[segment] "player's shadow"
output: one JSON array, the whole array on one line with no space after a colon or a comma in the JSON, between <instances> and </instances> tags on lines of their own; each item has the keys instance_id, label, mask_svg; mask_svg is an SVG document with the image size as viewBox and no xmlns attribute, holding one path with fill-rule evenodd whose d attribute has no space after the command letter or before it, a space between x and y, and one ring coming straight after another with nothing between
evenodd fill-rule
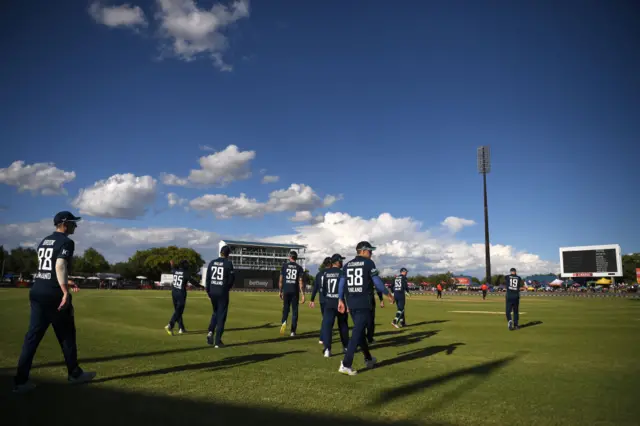
<instances>
[{"instance_id":1,"label":"player's shadow","mask_svg":"<svg viewBox=\"0 0 640 426\"><path fill-rule=\"evenodd\" d=\"M6 390L11 388L11 377L0 374L0 411L11 426L49 426L53 424L62 424L66 426L109 425L127 426L154 425L183 425L196 426L223 425L336 426L454 426L446 422L413 421L402 419L395 420L391 418L379 419L366 412L357 411L356 407L347 413L332 413L331 407L325 407L324 413L280 408L272 406L257 405L261 396L249 392L245 397L240 393L234 402L226 402L213 391L191 398L192 393L185 388L163 389L153 389L153 393L126 391L115 386L70 386L62 381L37 381L38 387L29 394L23 395L12 394ZM56 418L52 418L52 413L60 413L60 407L68 407L71 403L74 409L67 409ZM170 396L162 393L169 392L180 396ZM252 399L257 397L258 401L253 406Z\"/></svg>"},{"instance_id":2,"label":"player's shadow","mask_svg":"<svg viewBox=\"0 0 640 426\"><path fill-rule=\"evenodd\" d=\"M418 343L424 339L429 338L435 335L441 331L439 330L433 330L429 331L423 331L406 334L399 334L393 337L382 340L375 343L371 345L371 349L374 350L391 347L398 347Z\"/></svg>"},{"instance_id":3,"label":"player's shadow","mask_svg":"<svg viewBox=\"0 0 640 426\"><path fill-rule=\"evenodd\" d=\"M534 326L543 324L543 322L541 321L532 321L518 326L521 329Z\"/></svg>"},{"instance_id":4,"label":"player's shadow","mask_svg":"<svg viewBox=\"0 0 640 426\"><path fill-rule=\"evenodd\" d=\"M225 328L224 332L244 331L264 329L278 328L279 326L271 323L267 323L262 325L256 326L245 327L231 328ZM195 331L191 331L187 332L187 335L202 334L207 334L209 330L197 330Z\"/></svg>"},{"instance_id":5,"label":"player's shadow","mask_svg":"<svg viewBox=\"0 0 640 426\"><path fill-rule=\"evenodd\" d=\"M401 363L429 357L445 351L447 355L451 355L457 347L464 345L466 343L454 343L446 346L441 345L433 346L399 353L399 356L390 359L386 359L376 364L374 369L395 365ZM363 373L371 370L366 369L358 372Z\"/></svg>"},{"instance_id":6,"label":"player's shadow","mask_svg":"<svg viewBox=\"0 0 640 426\"><path fill-rule=\"evenodd\" d=\"M198 347L169 349L160 351L142 352L137 352L125 354L113 355L98 357L82 358L78 360L80 365L92 363L114 361L172 354L187 353L205 350L214 350L212 346L204 345ZM235 343L224 345L227 347L238 347L263 344L274 343L312 338L318 338L318 332L307 332L299 334L294 337L284 337L280 336L275 338ZM55 361L46 363L33 365L31 369L39 368L56 367L65 365L64 361ZM16 367L7 367L5 368L0 368L0 372L13 370Z\"/></svg>"},{"instance_id":7,"label":"player's shadow","mask_svg":"<svg viewBox=\"0 0 640 426\"><path fill-rule=\"evenodd\" d=\"M420 322L407 325L404 327L402 328L409 328L416 327L424 325L436 324L448 322L450 320L434 320L430 321L422 321Z\"/></svg>"},{"instance_id":8,"label":"player's shadow","mask_svg":"<svg viewBox=\"0 0 640 426\"><path fill-rule=\"evenodd\" d=\"M466 392L474 388L496 371L506 366L518 357L518 354L488 362L483 363L472 367L463 368L449 373L443 374L427 379L422 379L381 392L375 400L368 404L371 407L377 407L383 404L387 404L399 399L412 396L427 388L432 389L437 386L455 380L466 377L474 379L471 383L468 382L462 383L455 389L442 395L436 403L431 405L429 409L433 412L438 408L447 403L451 402Z\"/></svg>"},{"instance_id":9,"label":"player's shadow","mask_svg":"<svg viewBox=\"0 0 640 426\"><path fill-rule=\"evenodd\" d=\"M253 364L279 358L289 354L304 353L305 351L298 350L281 353L277 353L253 354L241 356L232 356L219 360L194 364L190 364L140 372L97 379L91 383L101 383L115 380L132 379L190 371L202 370L208 372L226 369L239 366Z\"/></svg>"}]
</instances>

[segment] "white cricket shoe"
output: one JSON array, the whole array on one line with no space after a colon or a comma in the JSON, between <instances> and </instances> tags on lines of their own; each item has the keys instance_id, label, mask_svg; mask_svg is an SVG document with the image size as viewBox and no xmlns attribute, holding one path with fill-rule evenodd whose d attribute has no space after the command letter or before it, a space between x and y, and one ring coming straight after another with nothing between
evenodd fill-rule
<instances>
[{"instance_id":1,"label":"white cricket shoe","mask_svg":"<svg viewBox=\"0 0 640 426\"><path fill-rule=\"evenodd\" d=\"M350 368L345 367L341 362L340 368L339 369L339 373L345 374L350 376L354 376L357 375L357 371Z\"/></svg>"}]
</instances>

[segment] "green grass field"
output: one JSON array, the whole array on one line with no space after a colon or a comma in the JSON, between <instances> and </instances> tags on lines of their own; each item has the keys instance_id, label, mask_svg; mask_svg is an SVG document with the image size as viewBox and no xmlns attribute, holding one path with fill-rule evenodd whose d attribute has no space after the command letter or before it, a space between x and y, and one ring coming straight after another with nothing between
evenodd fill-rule
<instances>
[{"instance_id":1,"label":"green grass field","mask_svg":"<svg viewBox=\"0 0 640 426\"><path fill-rule=\"evenodd\" d=\"M83 369L99 373L95 384L68 386L61 351L50 328L36 355L31 377L39 385L31 394L11 394L11 380L28 323L28 290L0 290L0 317L3 326L0 341L0 407L4 424L127 425L273 424L284 425L497 425L635 425L640 423L640 299L589 299L562 297L522 297L520 324L535 323L512 333L506 328L503 297L450 297L437 301L433 295L409 298L406 315L410 326L398 331L389 325L395 311L392 305L377 309L377 342L371 347L380 364L352 378L337 373L342 356L323 359L318 339L320 309L302 306L297 338L279 337L281 303L276 293L232 293L223 349L215 349L204 342L212 307L203 292L190 292L184 319L190 334L170 337L163 330L173 310L169 291L111 291L83 290L74 296L79 353ZM363 368L362 354L356 354L355 369ZM342 349L335 334L334 351Z\"/></svg>"}]
</instances>

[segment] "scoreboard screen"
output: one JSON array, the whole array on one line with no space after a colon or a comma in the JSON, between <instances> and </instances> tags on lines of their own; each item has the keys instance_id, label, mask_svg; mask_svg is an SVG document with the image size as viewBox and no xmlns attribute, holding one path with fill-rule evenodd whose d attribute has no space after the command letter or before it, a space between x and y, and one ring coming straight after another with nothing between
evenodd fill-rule
<instances>
[{"instance_id":1,"label":"scoreboard screen","mask_svg":"<svg viewBox=\"0 0 640 426\"><path fill-rule=\"evenodd\" d=\"M561 274L564 277L609 277L622 276L622 265L619 245L610 245L606 246L592 246L578 247L560 248Z\"/></svg>"}]
</instances>

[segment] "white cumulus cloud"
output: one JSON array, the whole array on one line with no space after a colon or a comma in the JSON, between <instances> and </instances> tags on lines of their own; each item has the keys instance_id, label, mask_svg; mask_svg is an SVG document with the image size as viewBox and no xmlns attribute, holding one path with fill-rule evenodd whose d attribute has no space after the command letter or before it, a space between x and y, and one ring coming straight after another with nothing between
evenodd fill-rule
<instances>
[{"instance_id":1,"label":"white cumulus cloud","mask_svg":"<svg viewBox=\"0 0 640 426\"><path fill-rule=\"evenodd\" d=\"M336 201L338 197L329 195L323 199L309 186L302 184L293 184L287 189L276 190L270 193L269 198L266 202L261 202L253 198L249 198L243 193L238 198L222 194L209 194L196 198L190 202L190 207L196 210L211 210L219 219L225 219L236 216L245 217L258 217L267 213L286 212L311 211L320 208L327 207Z\"/></svg>"},{"instance_id":2,"label":"white cumulus cloud","mask_svg":"<svg viewBox=\"0 0 640 426\"><path fill-rule=\"evenodd\" d=\"M66 171L59 169L52 163L36 163L26 166L24 161L15 161L9 167L0 169L0 183L17 187L19 192L31 191L34 194L51 195L66 194L67 192L63 186L75 179L76 175L74 171Z\"/></svg>"},{"instance_id":3,"label":"white cumulus cloud","mask_svg":"<svg viewBox=\"0 0 640 426\"><path fill-rule=\"evenodd\" d=\"M449 230L454 233L461 231L464 227L472 226L476 224L476 222L472 220L461 218L451 216L446 218L446 219L440 224Z\"/></svg>"},{"instance_id":4,"label":"white cumulus cloud","mask_svg":"<svg viewBox=\"0 0 640 426\"><path fill-rule=\"evenodd\" d=\"M280 176L266 175L264 176L263 177L261 182L264 184L273 183L274 183L278 182L280 178L278 177Z\"/></svg>"},{"instance_id":5,"label":"white cumulus cloud","mask_svg":"<svg viewBox=\"0 0 640 426\"><path fill-rule=\"evenodd\" d=\"M188 177L179 177L173 174L162 174L162 180L165 185L180 186L196 186L209 187L214 186L221 187L225 186L234 181L248 179L251 175L250 163L255 157L255 151L240 151L236 145L229 145L223 150L210 155L201 157L199 161L201 168L191 170Z\"/></svg>"},{"instance_id":6,"label":"white cumulus cloud","mask_svg":"<svg viewBox=\"0 0 640 426\"><path fill-rule=\"evenodd\" d=\"M313 216L312 212L308 211L297 211L294 216L289 219L290 221L295 222L304 222L316 224L314 223L320 223L324 221L324 216L322 215Z\"/></svg>"},{"instance_id":7,"label":"white cumulus cloud","mask_svg":"<svg viewBox=\"0 0 640 426\"><path fill-rule=\"evenodd\" d=\"M96 182L93 186L81 190L72 203L75 208L79 209L81 214L107 218L116 218L133 219L144 215L148 207L155 201L157 181L150 176L137 176L129 174L116 174L107 179Z\"/></svg>"},{"instance_id":8,"label":"white cumulus cloud","mask_svg":"<svg viewBox=\"0 0 640 426\"><path fill-rule=\"evenodd\" d=\"M184 205L188 200L184 198L179 197L176 193L168 193L167 196L168 205L171 207L180 206Z\"/></svg>"},{"instance_id":9,"label":"white cumulus cloud","mask_svg":"<svg viewBox=\"0 0 640 426\"><path fill-rule=\"evenodd\" d=\"M249 0L235 0L229 6L219 3L215 4L209 9L199 8L194 0L157 0L160 10L157 15L163 37L167 39L172 53L182 59L189 61L193 60L199 56L208 56L221 71L231 71L233 67L224 61L223 54L228 48L228 40L224 32L230 25L239 20L249 16Z\"/></svg>"},{"instance_id":10,"label":"white cumulus cloud","mask_svg":"<svg viewBox=\"0 0 640 426\"><path fill-rule=\"evenodd\" d=\"M456 239L450 234L441 237L428 229L423 229L421 223L409 217L398 218L386 213L370 218L355 217L345 213L326 213L322 223L306 224L298 227L290 234L273 236L259 239L265 242L294 243L307 245L307 265L313 270L327 256L337 252L349 258L355 255L355 245L362 240L367 240L378 247L373 258L380 270L387 274L396 273L402 267L407 267L411 274L450 271L456 273L468 273L482 279L484 275L484 245L480 243L470 243ZM175 245L197 249L207 260L216 255L217 245L221 237L217 233L187 228L123 228L97 221L82 221L73 237L79 252L91 246L103 253L111 261L123 260L132 255L136 250L156 246ZM509 245L497 244L491 246L493 272L507 274L510 267L516 267L522 276L535 273L557 272L559 268L557 262L541 259L537 254L520 251ZM22 245L35 246L46 235L52 231L53 225L50 217L39 222L0 225L0 238L6 249ZM252 240L251 236L235 236L245 240Z\"/></svg>"},{"instance_id":11,"label":"white cumulus cloud","mask_svg":"<svg viewBox=\"0 0 640 426\"><path fill-rule=\"evenodd\" d=\"M126 27L147 26L147 21L145 15L141 8L137 6L132 6L128 4L124 4L116 6L108 6L104 5L99 1L94 1L89 7L89 13L94 20L99 23L111 27Z\"/></svg>"}]
</instances>

